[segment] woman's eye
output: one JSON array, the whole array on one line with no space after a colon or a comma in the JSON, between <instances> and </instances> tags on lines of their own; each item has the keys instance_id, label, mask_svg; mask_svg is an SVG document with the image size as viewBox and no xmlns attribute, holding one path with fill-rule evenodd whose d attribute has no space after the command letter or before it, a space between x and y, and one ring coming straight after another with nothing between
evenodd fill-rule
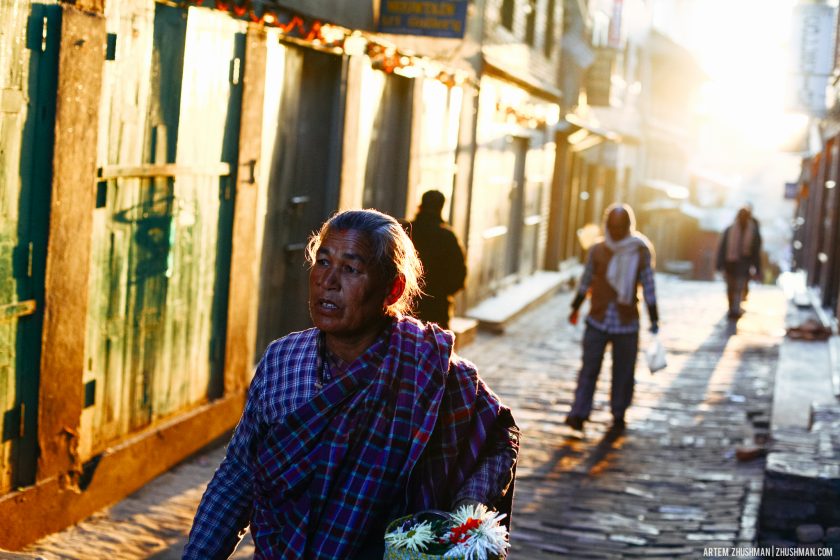
<instances>
[{"instance_id":1,"label":"woman's eye","mask_svg":"<svg viewBox=\"0 0 840 560\"><path fill-rule=\"evenodd\" d=\"M323 267L328 266L329 263L327 259L325 258L321 258L316 260L316 264Z\"/></svg>"},{"instance_id":2,"label":"woman's eye","mask_svg":"<svg viewBox=\"0 0 840 560\"><path fill-rule=\"evenodd\" d=\"M351 266L347 265L344 268L346 272L350 273L355 274L359 272L359 270Z\"/></svg>"}]
</instances>

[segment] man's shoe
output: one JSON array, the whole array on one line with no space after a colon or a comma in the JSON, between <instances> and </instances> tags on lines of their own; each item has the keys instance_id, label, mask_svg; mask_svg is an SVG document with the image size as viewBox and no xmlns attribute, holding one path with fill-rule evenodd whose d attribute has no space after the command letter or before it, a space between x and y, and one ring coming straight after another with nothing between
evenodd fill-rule
<instances>
[{"instance_id":1,"label":"man's shoe","mask_svg":"<svg viewBox=\"0 0 840 560\"><path fill-rule=\"evenodd\" d=\"M584 419L580 417L576 416L571 416L571 415L566 418L565 423L567 425L573 429L577 431L582 431L584 423Z\"/></svg>"},{"instance_id":2,"label":"man's shoe","mask_svg":"<svg viewBox=\"0 0 840 560\"><path fill-rule=\"evenodd\" d=\"M626 423L624 419L614 419L614 420L609 430L610 432L615 434L622 433L626 428Z\"/></svg>"}]
</instances>

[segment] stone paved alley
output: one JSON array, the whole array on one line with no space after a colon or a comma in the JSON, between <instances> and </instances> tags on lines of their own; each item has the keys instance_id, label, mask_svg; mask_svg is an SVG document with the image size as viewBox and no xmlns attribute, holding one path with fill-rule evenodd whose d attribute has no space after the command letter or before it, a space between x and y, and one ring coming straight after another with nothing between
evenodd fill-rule
<instances>
[{"instance_id":1,"label":"stone paved alley","mask_svg":"<svg viewBox=\"0 0 840 560\"><path fill-rule=\"evenodd\" d=\"M565 323L571 294L565 291L510 325L504 335L482 334L461 353L478 364L485 379L513 408L524 436L516 487L516 508L511 558L515 560L557 559L702 558L704 547L751 545L762 485L763 459L741 462L735 458L736 446L767 434L778 345L784 333L785 296L772 286L752 289L746 314L732 330L724 318L726 303L723 283L687 282L660 275L658 282L663 339L669 351L667 370L650 375L640 361L634 404L628 412L628 429L622 437L608 438L608 362L596 394L596 408L582 438L574 436L562 423L570 407L580 355L581 329ZM198 499L223 452L218 447L183 464L124 501L73 528L41 540L25 551L26 556L0 553L0 558L178 558ZM235 557L249 557L253 551L246 542Z\"/></svg>"},{"instance_id":2,"label":"stone paved alley","mask_svg":"<svg viewBox=\"0 0 840 560\"><path fill-rule=\"evenodd\" d=\"M776 289L751 290L748 312L733 331L725 319L726 303L722 284L678 281L659 277L662 337L669 352L667 370L652 375L639 363L634 404L628 412L628 431L615 440L605 434L611 419L608 406L609 375L603 375L596 394L596 410L582 440L571 437L562 423L571 403L580 356L580 331L565 325L568 296L561 296L512 327L501 344L485 337L463 353L481 363L483 376L513 405L525 436L517 480L517 509L514 521L513 557L534 560L545 558L702 558L704 547L749 545L753 538L761 491L763 460L739 463L735 457L735 446L767 431L778 343L783 335L784 297Z\"/></svg>"}]
</instances>

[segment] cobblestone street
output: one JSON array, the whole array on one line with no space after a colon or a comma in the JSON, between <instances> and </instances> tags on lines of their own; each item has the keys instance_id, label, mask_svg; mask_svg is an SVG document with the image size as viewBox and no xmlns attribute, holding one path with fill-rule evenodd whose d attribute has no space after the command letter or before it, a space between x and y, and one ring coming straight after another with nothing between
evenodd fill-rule
<instances>
[{"instance_id":1,"label":"cobblestone street","mask_svg":"<svg viewBox=\"0 0 840 560\"><path fill-rule=\"evenodd\" d=\"M562 295L513 325L503 337L482 336L462 353L480 365L483 377L513 406L524 435L517 479L512 558L533 560L552 558L701 558L705 547L750 545L760 500L763 460L737 462L734 449L747 439L767 433L778 344L783 333L784 297L774 288L754 289L736 332L725 320L726 302L722 284L678 281L661 276L658 281L663 340L668 350L668 369L650 375L640 354L634 403L628 412L628 430L618 439L606 435L609 424L609 363L605 363L596 396L595 409L582 439L575 437L562 423L571 405L579 360L582 331L567 324L569 294Z\"/></svg>"},{"instance_id":2,"label":"cobblestone street","mask_svg":"<svg viewBox=\"0 0 840 560\"><path fill-rule=\"evenodd\" d=\"M565 291L509 326L504 335L482 333L461 354L477 363L484 377L512 408L523 432L521 460L518 468L511 559L516 560L550 559L703 558L704 547L752 545L762 483L763 458L740 462L735 457L736 447L767 434L778 346L784 331L785 300L781 290L771 287L752 288L744 315L734 330L725 319L726 301L723 283L687 282L660 275L658 282L663 343L668 347L668 368L651 376L640 354L634 403L628 412L626 433L618 437L608 436L609 358L605 362L593 413L582 438L569 431L562 423L570 407L581 353L582 328L566 324L571 294ZM39 541L25 553L45 558L178 558L202 490L222 455L218 447L183 464L114 507L73 528ZM236 557L247 557L253 549L241 545ZM644 332L642 347L650 336Z\"/></svg>"}]
</instances>

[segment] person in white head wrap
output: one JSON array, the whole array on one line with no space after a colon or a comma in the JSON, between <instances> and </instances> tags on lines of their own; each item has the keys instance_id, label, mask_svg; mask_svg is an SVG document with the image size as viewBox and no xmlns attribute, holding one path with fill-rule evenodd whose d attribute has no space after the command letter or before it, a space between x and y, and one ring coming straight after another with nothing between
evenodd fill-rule
<instances>
[{"instance_id":1,"label":"person in white head wrap","mask_svg":"<svg viewBox=\"0 0 840 560\"><path fill-rule=\"evenodd\" d=\"M614 432L625 429L625 413L632 400L640 324L638 286L642 286L644 299L647 305L652 333L658 333L658 317L653 269L655 264L654 250L649 240L635 229L635 219L631 206L624 204L613 204L605 212L605 234L603 239L590 248L585 269L573 301L569 322L577 324L579 309L586 297L590 295L590 308L583 340L583 361L578 380L574 403L565 423L577 430L581 430L591 411L594 392L607 344L612 346L612 378L610 402Z\"/></svg>"}]
</instances>

